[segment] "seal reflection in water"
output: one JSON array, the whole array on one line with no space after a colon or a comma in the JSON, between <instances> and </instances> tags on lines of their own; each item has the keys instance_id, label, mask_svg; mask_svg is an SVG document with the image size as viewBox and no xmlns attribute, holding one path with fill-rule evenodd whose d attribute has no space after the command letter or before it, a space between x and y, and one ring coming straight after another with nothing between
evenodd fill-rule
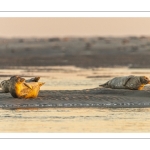
<instances>
[{"instance_id":1,"label":"seal reflection in water","mask_svg":"<svg viewBox=\"0 0 150 150\"><path fill-rule=\"evenodd\" d=\"M21 77L17 76L12 76L9 81L9 91L14 98L36 98L38 95L40 88L44 83L42 82L25 82L25 79Z\"/></svg>"},{"instance_id":2,"label":"seal reflection in water","mask_svg":"<svg viewBox=\"0 0 150 150\"><path fill-rule=\"evenodd\" d=\"M145 85L150 83L150 79L149 79L145 76L136 76L130 75L132 76L117 77L116 77L101 85L99 85L106 88L119 89L125 89L138 90L142 90L144 86Z\"/></svg>"}]
</instances>

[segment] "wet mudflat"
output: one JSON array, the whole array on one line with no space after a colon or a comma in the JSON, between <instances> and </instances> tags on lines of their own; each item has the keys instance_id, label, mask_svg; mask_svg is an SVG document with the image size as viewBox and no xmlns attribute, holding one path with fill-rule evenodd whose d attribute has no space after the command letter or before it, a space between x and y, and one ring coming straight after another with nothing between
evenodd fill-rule
<instances>
[{"instance_id":1,"label":"wet mudflat","mask_svg":"<svg viewBox=\"0 0 150 150\"><path fill-rule=\"evenodd\" d=\"M70 108L68 107L75 108L90 107L111 108L141 108L150 107L150 92L148 91L136 91L138 90L133 91L131 90L115 89L95 88L96 89L78 90L61 90L55 91L57 90L49 91L44 91L46 90L41 91L38 97L33 99L24 99L12 98L12 96L8 93L1 93L0 96L0 108L6 108L10 109L21 108L54 108L59 107Z\"/></svg>"}]
</instances>

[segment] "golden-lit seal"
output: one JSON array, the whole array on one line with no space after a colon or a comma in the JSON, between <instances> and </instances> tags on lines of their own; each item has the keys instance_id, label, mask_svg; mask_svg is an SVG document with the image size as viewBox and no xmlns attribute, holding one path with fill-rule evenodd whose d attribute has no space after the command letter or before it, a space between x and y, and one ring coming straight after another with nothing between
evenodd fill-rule
<instances>
[{"instance_id":1,"label":"golden-lit seal","mask_svg":"<svg viewBox=\"0 0 150 150\"><path fill-rule=\"evenodd\" d=\"M0 87L2 90L2 92L7 93L9 92L9 81L11 80L7 79L9 80L5 80L0 83ZM38 82L40 78L41 77L34 77L32 78L24 81L27 82ZM18 77L20 76L16 76L14 77Z\"/></svg>"},{"instance_id":2,"label":"golden-lit seal","mask_svg":"<svg viewBox=\"0 0 150 150\"><path fill-rule=\"evenodd\" d=\"M99 85L106 88L119 89L125 89L138 90L142 90L144 86L145 85L150 83L150 79L149 79L145 76L136 76L130 75L132 76L117 77L116 77L101 85Z\"/></svg>"},{"instance_id":3,"label":"golden-lit seal","mask_svg":"<svg viewBox=\"0 0 150 150\"><path fill-rule=\"evenodd\" d=\"M9 85L9 91L14 98L36 98L38 95L40 88L44 83L42 82L25 82L25 79L21 77L17 76L13 76L10 78Z\"/></svg>"}]
</instances>

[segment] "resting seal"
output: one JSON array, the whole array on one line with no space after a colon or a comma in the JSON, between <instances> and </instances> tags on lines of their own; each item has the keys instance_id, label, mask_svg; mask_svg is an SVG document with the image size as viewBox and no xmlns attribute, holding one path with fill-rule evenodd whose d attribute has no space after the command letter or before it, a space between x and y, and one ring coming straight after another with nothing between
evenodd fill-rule
<instances>
[{"instance_id":1,"label":"resting seal","mask_svg":"<svg viewBox=\"0 0 150 150\"><path fill-rule=\"evenodd\" d=\"M9 93L9 84L10 78L9 80L5 80L0 83L0 88L2 88L2 92L7 93ZM24 81L27 82L38 82L40 78L41 77L36 77L32 78ZM18 77L20 76L15 76Z\"/></svg>"},{"instance_id":2,"label":"resting seal","mask_svg":"<svg viewBox=\"0 0 150 150\"><path fill-rule=\"evenodd\" d=\"M5 80L0 83L0 88L2 88L2 92L7 93L9 92L9 80Z\"/></svg>"},{"instance_id":3,"label":"resting seal","mask_svg":"<svg viewBox=\"0 0 150 150\"><path fill-rule=\"evenodd\" d=\"M38 95L40 88L44 83L42 82L25 82L25 79L21 77L17 76L12 76L9 81L9 91L14 98L36 98Z\"/></svg>"},{"instance_id":4,"label":"resting seal","mask_svg":"<svg viewBox=\"0 0 150 150\"><path fill-rule=\"evenodd\" d=\"M149 79L145 76L136 76L130 75L132 76L117 77L116 77L101 85L99 85L106 88L119 89L125 89L138 90L142 90L144 86L145 85L149 83L150 83L150 79Z\"/></svg>"}]
</instances>

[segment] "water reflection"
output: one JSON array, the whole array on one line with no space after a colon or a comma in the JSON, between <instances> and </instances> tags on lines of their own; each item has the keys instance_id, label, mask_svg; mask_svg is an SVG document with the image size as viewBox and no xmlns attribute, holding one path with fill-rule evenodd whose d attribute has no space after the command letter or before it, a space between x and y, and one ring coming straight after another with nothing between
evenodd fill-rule
<instances>
[{"instance_id":1,"label":"water reflection","mask_svg":"<svg viewBox=\"0 0 150 150\"><path fill-rule=\"evenodd\" d=\"M20 75L27 78L27 79L34 76L41 76L41 81L45 82L46 84L40 88L42 89L40 90L78 90L92 88L98 87L100 83L101 84L114 77L119 76L136 75L144 75L150 77L150 69L133 69L125 67L118 68L89 68L87 69L83 68L79 68L72 66L61 67L61 66L53 66L49 67L19 67L19 69L16 67L8 69L1 69L0 72L0 81L7 79L12 75Z\"/></svg>"},{"instance_id":2,"label":"water reflection","mask_svg":"<svg viewBox=\"0 0 150 150\"><path fill-rule=\"evenodd\" d=\"M136 109L137 108L112 109L88 108L49 108L47 109L27 109L5 110L0 110L0 132L36 132L59 133L63 132L66 133L70 132L71 133L76 132L81 133L88 132L86 133L94 132L98 133L105 132L109 132L113 133L118 132L149 132L150 130L149 123L150 125L150 108L140 108Z\"/></svg>"}]
</instances>

